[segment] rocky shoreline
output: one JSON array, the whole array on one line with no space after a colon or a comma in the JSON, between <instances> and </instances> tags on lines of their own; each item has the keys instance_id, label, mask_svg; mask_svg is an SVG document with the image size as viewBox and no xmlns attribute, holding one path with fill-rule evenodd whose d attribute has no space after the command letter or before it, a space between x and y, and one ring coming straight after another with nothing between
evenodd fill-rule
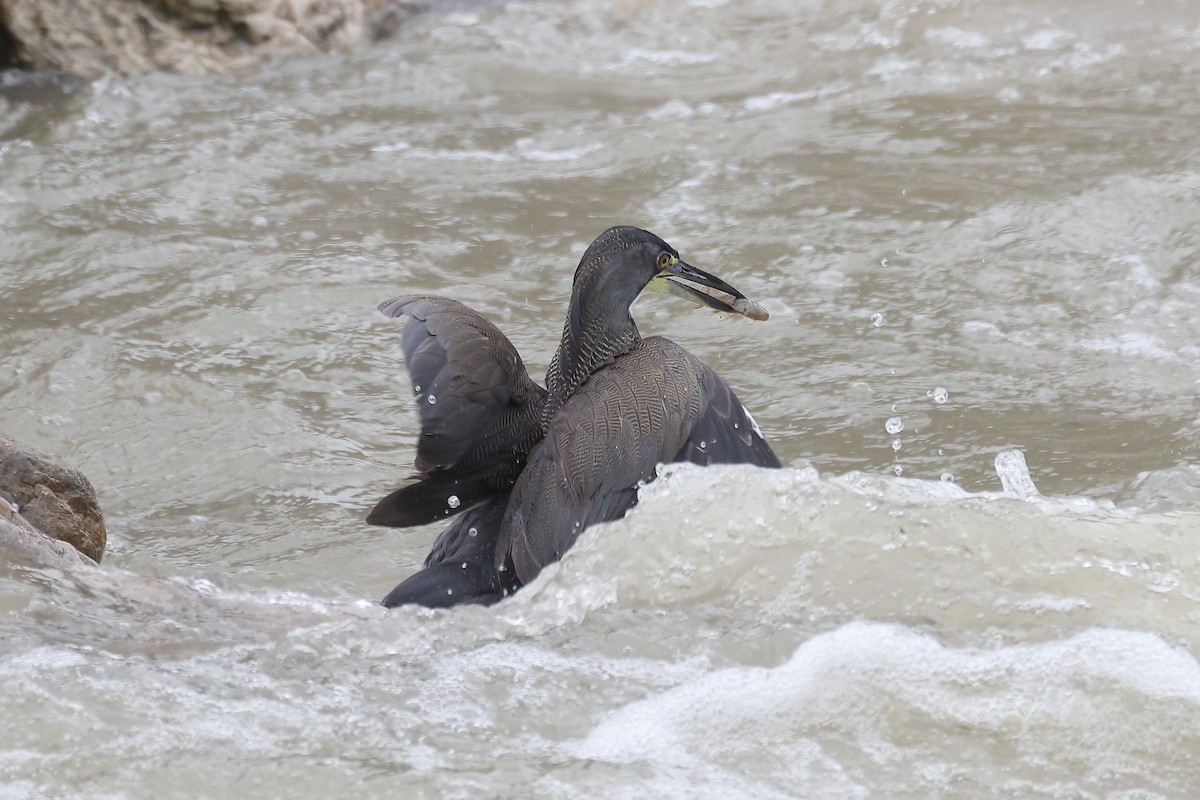
<instances>
[{"instance_id":1,"label":"rocky shoreline","mask_svg":"<svg viewBox=\"0 0 1200 800\"><path fill-rule=\"evenodd\" d=\"M133 74L159 70L189 74L232 72L281 56L347 51L389 35L414 17L447 4L432 0L401 2L394 0L0 0L0 66L27 70L60 72L87 78L107 73Z\"/></svg>"}]
</instances>

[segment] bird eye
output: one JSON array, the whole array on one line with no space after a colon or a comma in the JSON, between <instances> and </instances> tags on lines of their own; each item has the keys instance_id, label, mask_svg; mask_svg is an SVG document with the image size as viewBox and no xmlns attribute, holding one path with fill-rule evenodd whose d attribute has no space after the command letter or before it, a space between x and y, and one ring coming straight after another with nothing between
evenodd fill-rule
<instances>
[{"instance_id":1,"label":"bird eye","mask_svg":"<svg viewBox=\"0 0 1200 800\"><path fill-rule=\"evenodd\" d=\"M665 269L672 264L675 260L670 254L665 252L659 255L657 262L659 269Z\"/></svg>"}]
</instances>

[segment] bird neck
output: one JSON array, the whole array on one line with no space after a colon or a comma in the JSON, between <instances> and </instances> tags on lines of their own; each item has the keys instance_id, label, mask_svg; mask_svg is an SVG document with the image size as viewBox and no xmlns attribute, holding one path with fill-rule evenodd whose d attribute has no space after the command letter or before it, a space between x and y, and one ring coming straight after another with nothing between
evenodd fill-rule
<instances>
[{"instance_id":1,"label":"bird neck","mask_svg":"<svg viewBox=\"0 0 1200 800\"><path fill-rule=\"evenodd\" d=\"M549 394L544 416L548 421L590 376L633 348L642 338L627 308L617 314L590 309L585 302L572 302L559 347L551 362L546 379Z\"/></svg>"}]
</instances>

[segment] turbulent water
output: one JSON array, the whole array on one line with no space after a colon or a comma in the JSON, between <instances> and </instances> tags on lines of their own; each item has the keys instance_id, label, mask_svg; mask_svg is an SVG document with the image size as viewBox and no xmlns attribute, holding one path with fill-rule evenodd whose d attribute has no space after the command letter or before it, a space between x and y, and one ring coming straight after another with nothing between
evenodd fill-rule
<instances>
[{"instance_id":1,"label":"turbulent water","mask_svg":"<svg viewBox=\"0 0 1200 800\"><path fill-rule=\"evenodd\" d=\"M228 77L111 77L84 84L7 75L0 87L0 432L64 457L92 478L109 525L109 553L98 571L0 565L0 798L419 797L1191 798L1200 794L1200 110L1200 9L1188 2L771 2L520 2L432 17L356 55L290 61ZM591 530L562 563L499 607L385 612L374 603L420 562L436 532L370 529L362 516L410 470L416 426L395 322L373 307L402 290L451 294L495 319L540 376L556 344L575 263L590 239L615 222L645 226L767 307L771 321L721 320L673 298L646 297L634 309L643 333L668 334L707 361L739 392L788 468L669 469L626 520Z\"/></svg>"}]
</instances>

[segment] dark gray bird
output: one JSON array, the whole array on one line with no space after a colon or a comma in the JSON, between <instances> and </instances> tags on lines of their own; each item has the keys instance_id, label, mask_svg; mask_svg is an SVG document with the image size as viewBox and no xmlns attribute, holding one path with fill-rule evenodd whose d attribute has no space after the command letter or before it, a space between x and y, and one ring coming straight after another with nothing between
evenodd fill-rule
<instances>
[{"instance_id":1,"label":"dark gray bird","mask_svg":"<svg viewBox=\"0 0 1200 800\"><path fill-rule=\"evenodd\" d=\"M421 428L416 457L417 480L382 499L367 517L368 523L399 527L423 524L461 513L436 541L423 569L401 583L382 601L386 607L412 603L433 607L495 601L533 579L544 566L560 558L589 525L619 518L636 502L638 485L653 480L657 463L747 463L774 468L781 465L736 395L711 369L674 342L661 337L642 338L630 314L630 305L644 289L667 291L723 312L764 320L767 313L727 283L682 261L672 247L649 231L623 225L606 230L587 249L576 270L566 324L543 389L530 378L515 348L496 327L467 306L440 296L402 296L379 306L388 317L409 316L403 332L403 349L418 404Z\"/></svg>"}]
</instances>

